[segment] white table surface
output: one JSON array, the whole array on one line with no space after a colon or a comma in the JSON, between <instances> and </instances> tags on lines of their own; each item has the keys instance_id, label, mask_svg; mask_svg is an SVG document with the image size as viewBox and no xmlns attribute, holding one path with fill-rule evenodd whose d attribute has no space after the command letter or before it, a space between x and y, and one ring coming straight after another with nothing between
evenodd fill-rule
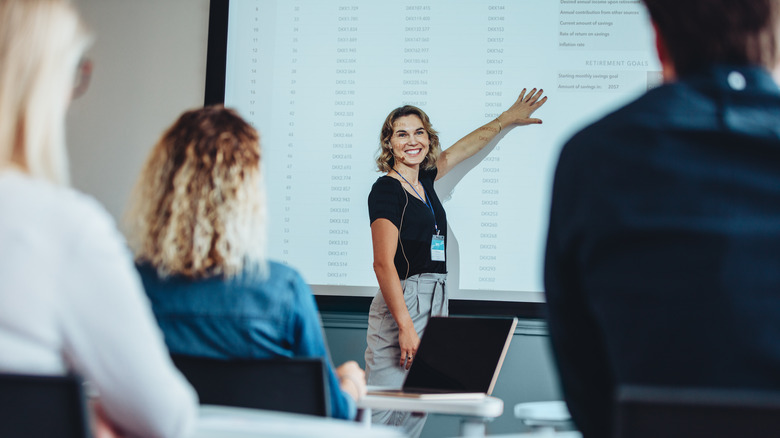
<instances>
[{"instance_id":1,"label":"white table surface","mask_svg":"<svg viewBox=\"0 0 780 438\"><path fill-rule=\"evenodd\" d=\"M358 407L383 410L393 410L430 413L491 418L499 417L503 412L503 401L497 397L487 396L483 399L469 400L454 400L420 399L404 397L372 395L366 395L357 402Z\"/></svg>"},{"instance_id":2,"label":"white table surface","mask_svg":"<svg viewBox=\"0 0 780 438\"><path fill-rule=\"evenodd\" d=\"M275 438L361 438L365 437L388 438L404 438L399 431L379 426L368 429L359 423L335 419L280 412L220 406L202 405L199 410L198 424L192 438L248 438L252 437Z\"/></svg>"}]
</instances>

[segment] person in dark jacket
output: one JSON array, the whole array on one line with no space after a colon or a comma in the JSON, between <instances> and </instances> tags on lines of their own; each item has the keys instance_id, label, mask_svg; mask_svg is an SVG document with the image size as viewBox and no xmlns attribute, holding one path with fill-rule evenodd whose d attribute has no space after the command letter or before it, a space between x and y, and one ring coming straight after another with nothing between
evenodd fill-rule
<instances>
[{"instance_id":1,"label":"person in dark jacket","mask_svg":"<svg viewBox=\"0 0 780 438\"><path fill-rule=\"evenodd\" d=\"M778 30L780 26L780 3L776 0L644 0L656 31L657 47L665 83L579 132L563 147L555 175L545 265L545 284L549 313L549 332L565 398L574 421L586 438L612 436L614 392L622 384L671 386L780 389L780 213L780 91L772 76L778 77Z\"/></svg>"}]
</instances>

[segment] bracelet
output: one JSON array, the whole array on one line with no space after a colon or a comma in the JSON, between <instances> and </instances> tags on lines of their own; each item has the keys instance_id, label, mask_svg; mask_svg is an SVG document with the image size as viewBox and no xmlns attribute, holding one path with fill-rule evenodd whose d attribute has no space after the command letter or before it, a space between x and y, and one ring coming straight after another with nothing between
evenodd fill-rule
<instances>
[{"instance_id":1,"label":"bracelet","mask_svg":"<svg viewBox=\"0 0 780 438\"><path fill-rule=\"evenodd\" d=\"M499 130L498 132L500 133L502 129L502 125L499 119L497 118L495 119L499 126Z\"/></svg>"}]
</instances>

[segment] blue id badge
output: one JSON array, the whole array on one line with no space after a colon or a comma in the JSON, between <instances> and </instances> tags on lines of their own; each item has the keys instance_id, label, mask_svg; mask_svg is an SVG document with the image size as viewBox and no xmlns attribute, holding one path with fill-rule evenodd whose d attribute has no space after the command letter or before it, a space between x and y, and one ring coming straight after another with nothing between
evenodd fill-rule
<instances>
[{"instance_id":1,"label":"blue id badge","mask_svg":"<svg viewBox=\"0 0 780 438\"><path fill-rule=\"evenodd\" d=\"M431 261L445 261L445 249L444 236L440 235L433 235L431 243Z\"/></svg>"}]
</instances>

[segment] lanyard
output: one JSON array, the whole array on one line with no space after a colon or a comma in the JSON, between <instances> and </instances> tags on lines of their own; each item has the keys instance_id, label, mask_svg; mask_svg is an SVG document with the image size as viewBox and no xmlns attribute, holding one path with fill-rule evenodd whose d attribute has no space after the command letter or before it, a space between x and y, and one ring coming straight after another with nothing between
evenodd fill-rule
<instances>
[{"instance_id":1,"label":"lanyard","mask_svg":"<svg viewBox=\"0 0 780 438\"><path fill-rule=\"evenodd\" d=\"M428 196L426 196L425 199L426 204L430 209L433 216L434 222L434 226L436 231L436 235L439 235L440 233L438 228L434 210L433 209L432 205ZM395 169L393 169L412 189L420 200L422 200L422 196L418 193L412 184L401 174ZM424 186L423 187L423 193L425 193Z\"/></svg>"}]
</instances>

